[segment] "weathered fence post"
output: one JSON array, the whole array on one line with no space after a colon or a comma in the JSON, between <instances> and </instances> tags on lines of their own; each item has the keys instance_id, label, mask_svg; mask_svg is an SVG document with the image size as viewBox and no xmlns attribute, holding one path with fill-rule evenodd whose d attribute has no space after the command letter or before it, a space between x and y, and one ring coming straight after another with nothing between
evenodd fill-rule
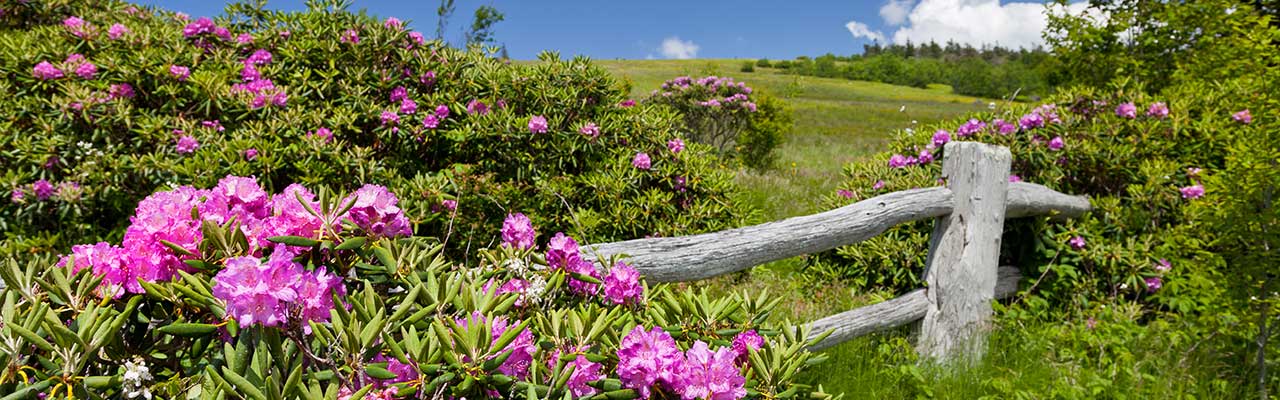
<instances>
[{"instance_id":1,"label":"weathered fence post","mask_svg":"<svg viewBox=\"0 0 1280 400\"><path fill-rule=\"evenodd\" d=\"M953 212L938 219L932 234L925 274L928 307L921 323L920 338L917 348L920 355L942 361L964 359L973 362L981 359L986 345L985 337L992 312L991 304L997 280L998 260L1005 213L1011 154L1007 148L974 142L952 142L945 145L943 160L943 176L953 196Z\"/></svg>"}]
</instances>

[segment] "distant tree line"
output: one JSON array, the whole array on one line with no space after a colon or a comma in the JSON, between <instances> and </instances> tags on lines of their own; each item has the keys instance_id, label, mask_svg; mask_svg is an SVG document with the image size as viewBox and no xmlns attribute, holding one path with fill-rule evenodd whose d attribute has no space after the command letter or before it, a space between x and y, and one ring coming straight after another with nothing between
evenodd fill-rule
<instances>
[{"instance_id":1,"label":"distant tree line","mask_svg":"<svg viewBox=\"0 0 1280 400\"><path fill-rule=\"evenodd\" d=\"M934 83L950 85L955 93L992 98L1005 98L1017 93L1021 97L1044 96L1049 94L1055 85L1056 60L1050 53L1039 47L1032 49L1014 49L998 46L985 46L978 48L949 41L944 46L932 41L926 44L902 44L884 45L876 44L864 45L864 53L844 56L829 53L813 58L802 56L795 59L772 62L765 60L757 61L756 66L783 69L795 74L822 77L872 81L923 88Z\"/></svg>"}]
</instances>

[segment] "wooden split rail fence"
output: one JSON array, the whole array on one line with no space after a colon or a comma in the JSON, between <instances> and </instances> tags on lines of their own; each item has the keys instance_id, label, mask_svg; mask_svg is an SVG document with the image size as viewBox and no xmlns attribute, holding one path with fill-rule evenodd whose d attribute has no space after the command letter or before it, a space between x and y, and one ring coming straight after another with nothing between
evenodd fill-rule
<instances>
[{"instance_id":1,"label":"wooden split rail fence","mask_svg":"<svg viewBox=\"0 0 1280 400\"><path fill-rule=\"evenodd\" d=\"M873 332L920 321L919 354L941 360L964 356L974 360L982 356L992 310L990 301L1016 293L1020 276L1017 268L997 266L1004 219L1048 215L1054 218L1076 217L1090 210L1089 199L1057 192L1035 183L1009 182L1011 155L1007 148L974 142L952 142L945 145L942 163L946 186L889 193L829 211L752 226L690 236L638 239L591 246L590 257L624 256L649 281L670 282L698 280L747 269L767 262L823 251L867 240L898 224L936 217L924 275L927 286L893 299L812 321L812 335L831 334L812 348L825 348Z\"/></svg>"}]
</instances>

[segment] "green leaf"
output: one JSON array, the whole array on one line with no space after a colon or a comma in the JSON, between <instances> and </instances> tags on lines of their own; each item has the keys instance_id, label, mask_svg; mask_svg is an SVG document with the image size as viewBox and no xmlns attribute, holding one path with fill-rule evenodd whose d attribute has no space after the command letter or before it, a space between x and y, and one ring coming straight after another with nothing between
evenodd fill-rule
<instances>
[{"instance_id":1,"label":"green leaf","mask_svg":"<svg viewBox=\"0 0 1280 400\"><path fill-rule=\"evenodd\" d=\"M367 238L363 237L355 237L344 240L342 243L335 247L336 250L351 250L363 247L367 242Z\"/></svg>"},{"instance_id":2,"label":"green leaf","mask_svg":"<svg viewBox=\"0 0 1280 400\"><path fill-rule=\"evenodd\" d=\"M398 378L396 374L391 372L385 368L374 364L370 364L365 366L365 372L371 377L378 379L391 379Z\"/></svg>"},{"instance_id":3,"label":"green leaf","mask_svg":"<svg viewBox=\"0 0 1280 400\"><path fill-rule=\"evenodd\" d=\"M157 331L171 335L185 337L198 337L208 335L217 330L217 325L198 323L175 323L159 328Z\"/></svg>"},{"instance_id":4,"label":"green leaf","mask_svg":"<svg viewBox=\"0 0 1280 400\"><path fill-rule=\"evenodd\" d=\"M222 369L222 374L228 382L234 385L236 389L252 398L256 400L268 400L266 395L259 389L253 385L246 379L229 368L224 366Z\"/></svg>"},{"instance_id":5,"label":"green leaf","mask_svg":"<svg viewBox=\"0 0 1280 400\"><path fill-rule=\"evenodd\" d=\"M307 238L296 236L276 236L267 238L270 242L303 247L313 247L320 243L319 241Z\"/></svg>"},{"instance_id":6,"label":"green leaf","mask_svg":"<svg viewBox=\"0 0 1280 400\"><path fill-rule=\"evenodd\" d=\"M12 331L25 339L31 344L44 351L53 351L53 346L47 341L34 332L23 327L19 324L14 323L5 325Z\"/></svg>"}]
</instances>

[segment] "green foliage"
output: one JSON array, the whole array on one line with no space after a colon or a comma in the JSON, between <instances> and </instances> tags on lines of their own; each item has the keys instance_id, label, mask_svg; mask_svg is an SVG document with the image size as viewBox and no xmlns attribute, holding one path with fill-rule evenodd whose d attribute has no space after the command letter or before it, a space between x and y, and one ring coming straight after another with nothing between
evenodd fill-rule
<instances>
[{"instance_id":1,"label":"green foliage","mask_svg":"<svg viewBox=\"0 0 1280 400\"><path fill-rule=\"evenodd\" d=\"M737 158L748 167L758 169L770 168L775 158L773 152L782 142L792 124L791 110L783 102L727 77L709 76L695 79L687 76L681 76L667 81L647 99L645 103L663 106L680 114L684 120L683 129L693 142L708 144L718 149L721 156L728 158Z\"/></svg>"},{"instance_id":2,"label":"green foliage","mask_svg":"<svg viewBox=\"0 0 1280 400\"><path fill-rule=\"evenodd\" d=\"M755 63L752 62L748 60L743 62L739 70L742 72L750 73L755 71Z\"/></svg>"},{"instance_id":3,"label":"green foliage","mask_svg":"<svg viewBox=\"0 0 1280 400\"><path fill-rule=\"evenodd\" d=\"M882 47L878 45L865 46L863 54L844 57L828 54L813 59L797 58L791 70L798 74L832 78L872 81L923 88L931 84L950 84L954 93L991 98L1009 98L1017 94L1021 96L1046 96L1052 91L1048 70L1055 65L1055 58L1042 50L1012 50L1000 47L977 49L952 42L943 47L933 42L917 47L910 44Z\"/></svg>"},{"instance_id":4,"label":"green foliage","mask_svg":"<svg viewBox=\"0 0 1280 400\"><path fill-rule=\"evenodd\" d=\"M550 232L568 231L596 241L718 230L735 224L740 214L728 195L735 191L730 170L720 167L706 146L694 145L678 156L665 151L667 141L678 136L679 116L662 107L625 107L626 87L584 58L566 60L544 53L538 63L510 64L478 50L462 51L434 42L419 43L406 31L343 8L346 2L314 2L312 11L280 13L241 3L229 8L234 14L216 21L234 34L251 34L249 45L214 37L184 39L181 22L173 14L114 2L32 2L6 10L0 32L0 90L4 91L2 127L9 133L0 138L0 181L6 189L26 193L25 199L0 205L5 252L64 251L69 244L119 237L135 202L159 188L185 184L208 186L227 174L252 175L274 192L293 182L344 190L375 182L399 192L417 232L444 237L451 252L482 245L469 238L489 236L507 212L523 212ZM231 87L244 82L242 61L259 48L271 52L273 60L255 68L288 98L285 106L254 107L252 95L237 94ZM34 79L32 67L43 60L57 64L77 52L99 67L94 79L80 79L70 69L62 79ZM61 22L69 16L80 16L94 28L85 38L74 36ZM31 185L42 179L68 188L40 202ZM639 151L655 155L651 171L632 168L629 160ZM419 110L401 113L402 103L388 98L400 86ZM195 138L201 146L189 155L178 152L175 143L181 135ZM549 132L534 135L527 126L532 116L545 116ZM433 130L423 122L440 105L450 112ZM111 85L130 84L135 97L108 97ZM171 65L189 66L191 77L183 82L169 74ZM105 31L116 22L131 31L115 41ZM472 100L488 104L488 114L466 112ZM599 127L599 137L579 133L589 123ZM338 40L350 29L361 39L353 43ZM382 113L398 114L399 123L382 122ZM314 133L323 127L332 131L332 141Z\"/></svg>"},{"instance_id":5,"label":"green foliage","mask_svg":"<svg viewBox=\"0 0 1280 400\"><path fill-rule=\"evenodd\" d=\"M771 68L772 66L770 62L767 58L762 58L757 60L756 59L755 65L756 67L767 68Z\"/></svg>"}]
</instances>

